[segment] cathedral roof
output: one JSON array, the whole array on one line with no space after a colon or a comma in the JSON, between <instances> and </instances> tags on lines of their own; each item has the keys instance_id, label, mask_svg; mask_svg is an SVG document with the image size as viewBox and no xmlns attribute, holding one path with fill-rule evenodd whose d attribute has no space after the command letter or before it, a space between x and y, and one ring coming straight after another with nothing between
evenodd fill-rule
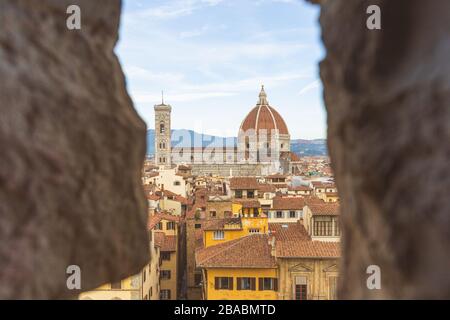
<instances>
[{"instance_id":1,"label":"cathedral roof","mask_svg":"<svg viewBox=\"0 0 450 320\"><path fill-rule=\"evenodd\" d=\"M250 112L243 121L241 125L240 130L246 131L252 129L256 131L263 130L267 130L268 134L272 130L278 130L280 134L289 134L287 127L285 122L281 116L274 108L270 106L267 100L267 96L263 86L259 95L259 100L257 104Z\"/></svg>"}]
</instances>

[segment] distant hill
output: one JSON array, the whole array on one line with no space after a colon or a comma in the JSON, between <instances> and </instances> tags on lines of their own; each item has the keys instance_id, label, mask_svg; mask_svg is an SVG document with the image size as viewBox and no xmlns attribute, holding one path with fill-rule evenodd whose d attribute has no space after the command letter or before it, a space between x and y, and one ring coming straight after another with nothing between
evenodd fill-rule
<instances>
[{"instance_id":1,"label":"distant hill","mask_svg":"<svg viewBox=\"0 0 450 320\"><path fill-rule=\"evenodd\" d=\"M196 147L219 146L223 145L231 147L237 144L237 137L221 137L201 134L191 130L181 129L179 130L172 130L172 147L187 147L192 146ZM291 140L291 151L301 156L310 156L327 155L327 148L325 139L306 140L302 139ZM147 131L147 155L153 155L155 151L155 131L151 129Z\"/></svg>"},{"instance_id":2,"label":"distant hill","mask_svg":"<svg viewBox=\"0 0 450 320\"><path fill-rule=\"evenodd\" d=\"M327 143L326 139L320 139L308 140L300 139L291 140L291 151L301 156L325 156L328 154L327 149Z\"/></svg>"}]
</instances>

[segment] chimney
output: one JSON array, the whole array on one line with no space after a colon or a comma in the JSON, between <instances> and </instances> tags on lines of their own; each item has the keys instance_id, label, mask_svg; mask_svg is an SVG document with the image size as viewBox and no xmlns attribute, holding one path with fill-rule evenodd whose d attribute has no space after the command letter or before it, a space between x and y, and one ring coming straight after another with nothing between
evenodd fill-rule
<instances>
[{"instance_id":1,"label":"chimney","mask_svg":"<svg viewBox=\"0 0 450 320\"><path fill-rule=\"evenodd\" d=\"M271 251L271 255L274 257L276 257L276 241L275 236L272 236L269 240L269 244Z\"/></svg>"}]
</instances>

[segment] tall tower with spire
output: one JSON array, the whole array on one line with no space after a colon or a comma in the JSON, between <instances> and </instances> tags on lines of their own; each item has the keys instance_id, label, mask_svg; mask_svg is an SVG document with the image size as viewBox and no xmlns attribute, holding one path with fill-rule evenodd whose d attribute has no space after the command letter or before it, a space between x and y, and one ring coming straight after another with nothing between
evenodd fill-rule
<instances>
[{"instance_id":1,"label":"tall tower with spire","mask_svg":"<svg viewBox=\"0 0 450 320\"><path fill-rule=\"evenodd\" d=\"M171 106L164 103L164 97L162 93L162 100L160 104L154 106L155 114L155 164L167 168L171 167Z\"/></svg>"}]
</instances>

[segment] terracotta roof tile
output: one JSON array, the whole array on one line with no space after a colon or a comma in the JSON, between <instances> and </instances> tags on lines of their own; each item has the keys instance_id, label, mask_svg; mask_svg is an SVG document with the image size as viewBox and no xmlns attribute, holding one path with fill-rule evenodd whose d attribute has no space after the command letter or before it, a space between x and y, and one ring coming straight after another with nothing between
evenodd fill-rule
<instances>
[{"instance_id":1,"label":"terracotta roof tile","mask_svg":"<svg viewBox=\"0 0 450 320\"><path fill-rule=\"evenodd\" d=\"M269 223L270 235L275 237L276 241L307 241L311 240L311 239L303 225L299 222L292 223Z\"/></svg>"},{"instance_id":2,"label":"terracotta roof tile","mask_svg":"<svg viewBox=\"0 0 450 320\"><path fill-rule=\"evenodd\" d=\"M341 254L340 253L340 246L339 242L308 241L297 241L288 240L284 241L277 241L275 247L276 245L276 251L277 257L300 258L339 258Z\"/></svg>"},{"instance_id":3,"label":"terracotta roof tile","mask_svg":"<svg viewBox=\"0 0 450 320\"><path fill-rule=\"evenodd\" d=\"M255 177L234 177L230 179L230 189L234 190L238 189L251 190L257 190L259 186L259 185Z\"/></svg>"},{"instance_id":4,"label":"terracotta roof tile","mask_svg":"<svg viewBox=\"0 0 450 320\"><path fill-rule=\"evenodd\" d=\"M276 188L275 186L271 184L265 183L264 184L260 183L258 187L259 192L275 193L276 192Z\"/></svg>"},{"instance_id":5,"label":"terracotta roof tile","mask_svg":"<svg viewBox=\"0 0 450 320\"><path fill-rule=\"evenodd\" d=\"M150 230L152 229L162 220L172 221L175 222L179 222L181 221L181 217L165 213L155 213L154 215L149 217L147 226L149 231Z\"/></svg>"},{"instance_id":6,"label":"terracotta roof tile","mask_svg":"<svg viewBox=\"0 0 450 320\"><path fill-rule=\"evenodd\" d=\"M253 234L241 238L205 248L198 249L196 252L196 263L198 267L225 268L276 268L275 258L271 254L271 248L268 242L268 235L264 234Z\"/></svg>"},{"instance_id":7,"label":"terracotta roof tile","mask_svg":"<svg viewBox=\"0 0 450 320\"><path fill-rule=\"evenodd\" d=\"M175 236L170 235L166 235L162 232L155 232L155 246L156 246L160 247L160 251L165 252L172 252L176 251L176 247L177 237Z\"/></svg>"},{"instance_id":8,"label":"terracotta roof tile","mask_svg":"<svg viewBox=\"0 0 450 320\"><path fill-rule=\"evenodd\" d=\"M254 107L246 117L242 123L240 129L244 131L251 130L258 130L258 135L260 130L266 130L267 134L271 134L271 130L278 129L280 134L289 134L286 124L281 116L275 109L268 105L258 105Z\"/></svg>"},{"instance_id":9,"label":"terracotta roof tile","mask_svg":"<svg viewBox=\"0 0 450 320\"><path fill-rule=\"evenodd\" d=\"M314 203L309 203L307 204L313 215L339 215L339 203L337 202L327 202L317 203L312 202Z\"/></svg>"},{"instance_id":10,"label":"terracotta roof tile","mask_svg":"<svg viewBox=\"0 0 450 320\"><path fill-rule=\"evenodd\" d=\"M305 205L305 199L302 197L295 197L285 198L277 196L277 197L273 198L273 204L272 209L275 210L302 210Z\"/></svg>"}]
</instances>

